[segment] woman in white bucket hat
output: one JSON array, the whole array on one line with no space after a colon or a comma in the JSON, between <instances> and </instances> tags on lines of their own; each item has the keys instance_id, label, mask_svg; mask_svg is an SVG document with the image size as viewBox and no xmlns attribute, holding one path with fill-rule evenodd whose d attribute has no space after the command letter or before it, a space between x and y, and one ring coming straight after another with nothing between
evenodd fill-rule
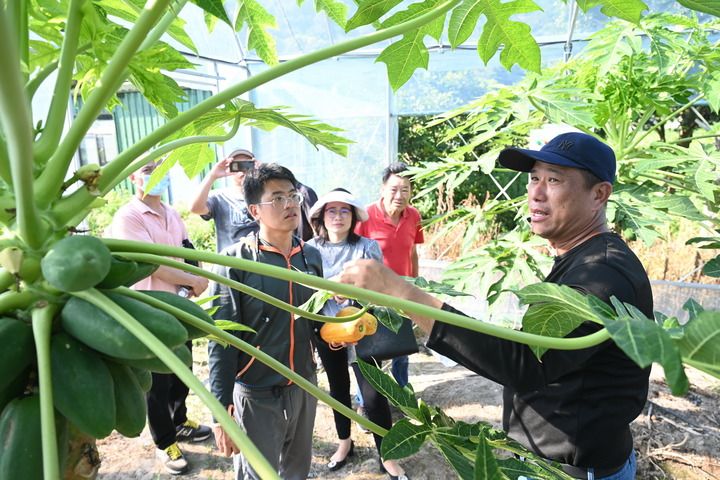
<instances>
[{"instance_id":1,"label":"woman in white bucket hat","mask_svg":"<svg viewBox=\"0 0 720 480\"><path fill-rule=\"evenodd\" d=\"M324 278L330 278L340 273L344 264L350 260L364 258L382 261L382 253L379 245L376 241L357 235L354 230L358 222L368 219L367 211L351 193L344 189L338 188L320 197L310 211L310 219L316 236L306 243L318 249L322 257ZM317 349L328 378L331 396L351 409L350 380L348 362L352 365L360 389L363 396L365 409L370 420L389 430L392 425L392 417L387 399L375 390L361 374L357 365L353 346L332 347L319 340ZM332 472L346 465L348 457L354 456L354 444L350 438L351 422L345 415L334 412L335 425L339 440L338 448L326 466ZM323 315L334 316L342 308L351 302L337 298L328 300L322 310ZM392 478L407 479L402 469L395 460L386 460L380 465ZM377 450L379 455L382 437L374 435Z\"/></svg>"}]
</instances>

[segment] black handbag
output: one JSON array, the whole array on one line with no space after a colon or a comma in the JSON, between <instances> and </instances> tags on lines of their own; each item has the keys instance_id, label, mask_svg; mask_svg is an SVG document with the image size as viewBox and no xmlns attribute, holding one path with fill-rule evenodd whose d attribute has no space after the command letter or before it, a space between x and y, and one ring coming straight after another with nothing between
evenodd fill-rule
<instances>
[{"instance_id":1,"label":"black handbag","mask_svg":"<svg viewBox=\"0 0 720 480\"><path fill-rule=\"evenodd\" d=\"M356 354L358 358L368 362L374 363L418 352L418 346L412 328L412 323L409 319L404 318L401 326L397 333L394 333L383 324L378 321L378 327L375 334L363 337L355 346Z\"/></svg>"}]
</instances>

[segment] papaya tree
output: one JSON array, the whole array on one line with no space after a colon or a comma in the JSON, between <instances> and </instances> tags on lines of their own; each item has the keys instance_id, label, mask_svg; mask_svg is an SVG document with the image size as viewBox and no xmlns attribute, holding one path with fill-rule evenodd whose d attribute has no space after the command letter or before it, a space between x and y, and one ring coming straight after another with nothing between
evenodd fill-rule
<instances>
[{"instance_id":1,"label":"papaya tree","mask_svg":"<svg viewBox=\"0 0 720 480\"><path fill-rule=\"evenodd\" d=\"M539 71L539 50L527 25L511 20L510 16L539 8L530 1L424 0L394 10L399 1L362 0L348 19L344 3L318 0L314 6L347 31L372 24L375 30L279 64L268 29L273 19L258 0L243 0L230 16L220 0L194 0L211 22L222 21L237 30L248 28L251 47L271 68L235 84L181 113L174 105L184 94L167 72L194 67L163 38L195 49L178 15L188 0L2 0L0 4L0 134L0 337L6 347L0 353L0 478L92 478L98 470L94 442L115 429L127 435L138 435L144 424L142 399L149 371L174 372L203 401L264 479L278 476L227 413L187 367L189 353L182 345L189 339L208 336L253 355L329 405L389 439L382 444L386 459L411 454L426 439L436 444L463 479L478 475L515 477L529 470L542 477L564 477L556 467L539 461L502 433L483 425L464 425L416 399L411 389L400 389L370 365L361 365L367 376L409 416L389 432L363 419L273 359L219 327L203 309L185 298L139 292L127 287L162 265L184 269L315 321L339 321L283 304L268 295L172 258L182 258L247 270L459 325L537 346L539 356L545 348L584 348L611 338L631 349L639 335L657 340L632 356L640 363L662 361L679 392L684 388L681 357L718 373L717 352L703 340L718 333L716 314L695 310L697 330L673 338L640 325L636 311L618 304L616 311L563 290L547 290L543 285L519 295L530 303L553 304L568 317L565 327L580 318L592 318L608 327L590 337L567 339L510 330L299 273L202 251L79 235L78 226L90 210L102 204L102 197L144 164L193 145L227 141L241 125L290 128L315 145L343 154L347 142L333 126L278 108L258 107L238 97L250 90L310 64L387 39L400 37L380 54L395 88L405 82L416 68L427 67L426 35L439 40L445 31L455 47L468 39L481 15L487 20L478 44L480 58L487 62L502 44L501 62L508 68L516 64L529 71ZM71 172L72 159L86 133L101 112L117 103L117 93L126 81L133 85L165 118L165 122L102 167L93 164ZM638 22L645 5L638 0L619 5L613 1L579 2L584 9L599 4L607 14ZM36 124L32 119L31 102L40 90L53 92L51 102ZM512 459L494 460L492 448L502 448L531 458L524 468ZM77 98L77 115L67 124L66 111L69 97ZM165 160L154 181L174 162ZM194 177L199 165L182 165ZM698 2L687 2L693 8L714 9Z\"/></svg>"},{"instance_id":2,"label":"papaya tree","mask_svg":"<svg viewBox=\"0 0 720 480\"><path fill-rule=\"evenodd\" d=\"M595 33L572 60L544 70L540 75L531 73L520 83L493 91L467 105L432 120L429 128L442 124L447 130L445 140L459 146L447 155L451 161L423 163L415 171L417 180L422 186L419 195L438 190L440 183L461 192L470 175L497 175L505 172L494 164L499 150L509 145L527 146L529 133L548 124L567 126L601 137L615 150L618 161L617 183L609 205L608 218L615 230L626 238L651 245L672 222L681 219L695 223L704 236L692 241L705 248L718 248L720 183L720 152L717 147L720 104L720 56L716 52L718 19L700 22L697 18L657 13L645 17L637 24L617 19ZM484 205L459 207L434 219L450 228L462 224L471 232L506 214L516 216L511 228L479 249L470 248L474 235L464 235L464 254L446 273L446 278L459 288L480 292L492 303L502 291L539 279L548 259L537 251L538 240L531 235L522 210L523 197L504 198L495 191ZM703 274L718 277L718 257L705 264ZM468 140L464 145L458 135Z\"/></svg>"}]
</instances>

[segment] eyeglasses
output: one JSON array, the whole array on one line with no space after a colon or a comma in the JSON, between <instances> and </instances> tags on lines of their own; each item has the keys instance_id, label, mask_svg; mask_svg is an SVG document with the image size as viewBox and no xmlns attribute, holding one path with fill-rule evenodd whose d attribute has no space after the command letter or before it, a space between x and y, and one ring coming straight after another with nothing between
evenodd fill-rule
<instances>
[{"instance_id":1,"label":"eyeglasses","mask_svg":"<svg viewBox=\"0 0 720 480\"><path fill-rule=\"evenodd\" d=\"M257 202L258 205L272 205L276 209L284 209L291 205L300 206L303 202L303 194L295 192L287 196L277 196L272 198L272 200L263 202Z\"/></svg>"},{"instance_id":2,"label":"eyeglasses","mask_svg":"<svg viewBox=\"0 0 720 480\"><path fill-rule=\"evenodd\" d=\"M345 217L350 216L352 212L350 209L346 208L332 208L325 210L325 214L326 214L332 217L339 217L337 216Z\"/></svg>"}]
</instances>

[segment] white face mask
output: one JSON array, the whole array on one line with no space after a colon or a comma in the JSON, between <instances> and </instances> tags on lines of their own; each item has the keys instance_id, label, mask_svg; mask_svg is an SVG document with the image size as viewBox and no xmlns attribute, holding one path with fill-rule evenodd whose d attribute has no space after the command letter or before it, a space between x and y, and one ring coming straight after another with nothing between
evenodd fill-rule
<instances>
[{"instance_id":1,"label":"white face mask","mask_svg":"<svg viewBox=\"0 0 720 480\"><path fill-rule=\"evenodd\" d=\"M145 191L145 195L156 196L161 196L169 186L169 178L166 174L150 191ZM147 175L143 175L143 185L147 185L149 183L151 175L145 174Z\"/></svg>"}]
</instances>

